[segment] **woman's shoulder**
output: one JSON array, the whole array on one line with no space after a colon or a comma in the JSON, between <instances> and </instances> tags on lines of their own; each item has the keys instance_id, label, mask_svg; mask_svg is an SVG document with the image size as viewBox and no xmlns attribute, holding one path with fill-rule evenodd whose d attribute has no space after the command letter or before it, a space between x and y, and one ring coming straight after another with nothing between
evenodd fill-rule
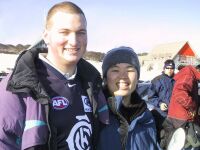
<instances>
[{"instance_id":1,"label":"woman's shoulder","mask_svg":"<svg viewBox=\"0 0 200 150\"><path fill-rule=\"evenodd\" d=\"M144 112L135 118L133 121L138 122L140 123L138 124L143 124L150 123L154 122L154 119L152 114L148 108L146 108Z\"/></svg>"}]
</instances>

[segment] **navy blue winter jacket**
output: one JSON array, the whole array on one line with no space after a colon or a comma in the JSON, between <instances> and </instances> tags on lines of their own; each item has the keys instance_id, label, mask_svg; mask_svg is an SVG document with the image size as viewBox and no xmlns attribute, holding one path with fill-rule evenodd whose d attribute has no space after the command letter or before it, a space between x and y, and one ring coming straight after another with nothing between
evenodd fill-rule
<instances>
[{"instance_id":1,"label":"navy blue winter jacket","mask_svg":"<svg viewBox=\"0 0 200 150\"><path fill-rule=\"evenodd\" d=\"M110 124L103 127L103 128L100 134L100 137L98 145L98 150L159 150L160 148L157 142L156 137L156 129L154 120L152 115L150 111L148 110L144 101L140 99L136 99L135 95L133 99L134 106L132 107L133 112L130 118L129 120L128 118L121 113L120 101L115 98L108 98L108 104L111 111L110 116ZM126 108L130 110L131 108Z\"/></svg>"},{"instance_id":2,"label":"navy blue winter jacket","mask_svg":"<svg viewBox=\"0 0 200 150\"><path fill-rule=\"evenodd\" d=\"M174 79L163 73L162 74L154 78L148 92L148 102L153 105L154 105L156 110L163 116L165 117L167 115L167 111L161 111L160 106L161 103L163 102L169 105L170 100L173 88L174 83Z\"/></svg>"}]
</instances>

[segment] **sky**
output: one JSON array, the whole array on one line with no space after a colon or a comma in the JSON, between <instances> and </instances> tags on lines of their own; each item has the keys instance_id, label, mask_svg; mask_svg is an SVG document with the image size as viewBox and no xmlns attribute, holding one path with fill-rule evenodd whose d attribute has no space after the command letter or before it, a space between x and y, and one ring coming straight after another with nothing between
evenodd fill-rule
<instances>
[{"instance_id":1,"label":"sky","mask_svg":"<svg viewBox=\"0 0 200 150\"><path fill-rule=\"evenodd\" d=\"M200 0L95 0L71 0L82 8L86 16L88 24L87 28L88 30L88 43L87 50L90 51L106 52L115 47L122 46L130 46L138 53L148 52L153 49L156 45L174 42L187 41L196 53L200 56ZM44 29L45 17L50 7L62 0L0 0L0 43L5 44L34 44L40 39Z\"/></svg>"}]
</instances>

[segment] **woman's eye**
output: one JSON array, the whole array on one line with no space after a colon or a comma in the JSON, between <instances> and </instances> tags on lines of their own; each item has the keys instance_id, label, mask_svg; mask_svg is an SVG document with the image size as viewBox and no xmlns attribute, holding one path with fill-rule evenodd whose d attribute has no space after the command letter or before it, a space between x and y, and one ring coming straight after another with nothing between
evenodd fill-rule
<instances>
[{"instance_id":1,"label":"woman's eye","mask_svg":"<svg viewBox=\"0 0 200 150\"><path fill-rule=\"evenodd\" d=\"M127 70L127 72L135 72L135 70L133 69L129 69L131 70Z\"/></svg>"},{"instance_id":2,"label":"woman's eye","mask_svg":"<svg viewBox=\"0 0 200 150\"><path fill-rule=\"evenodd\" d=\"M114 70L110 70L113 72L118 72L118 70L112 69Z\"/></svg>"}]
</instances>

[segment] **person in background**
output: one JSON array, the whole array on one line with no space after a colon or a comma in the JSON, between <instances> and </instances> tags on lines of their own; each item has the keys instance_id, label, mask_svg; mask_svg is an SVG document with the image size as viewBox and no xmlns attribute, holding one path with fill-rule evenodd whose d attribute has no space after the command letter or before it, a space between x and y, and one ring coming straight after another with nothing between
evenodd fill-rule
<instances>
[{"instance_id":1,"label":"person in background","mask_svg":"<svg viewBox=\"0 0 200 150\"><path fill-rule=\"evenodd\" d=\"M198 126L200 125L200 110L199 108L200 104L198 92L198 82L200 79L200 74L195 67L188 65L190 66L186 66L177 73L174 78L175 82L170 102L168 112L167 118L163 124L165 133L165 138L163 138L163 142L162 147L166 146L167 144L168 139L171 132L180 127L181 127L185 128L186 124L190 123L195 124ZM190 141L191 143L189 144L194 145L194 141ZM200 139L198 140L196 138L196 142L200 140Z\"/></svg>"},{"instance_id":2,"label":"person in background","mask_svg":"<svg viewBox=\"0 0 200 150\"><path fill-rule=\"evenodd\" d=\"M136 89L140 75L140 66L139 61L137 55L132 48L122 46L111 50L106 54L103 60L102 69L104 84L104 93L107 99L110 110L110 124L103 127L100 137L98 147L99 150L106 150L111 149L116 150L120 150L124 149L129 150L155 150L159 149L156 138L156 128L155 123L153 117L151 113L147 108L145 101L141 99L140 95L136 91Z\"/></svg>"},{"instance_id":3,"label":"person in background","mask_svg":"<svg viewBox=\"0 0 200 150\"><path fill-rule=\"evenodd\" d=\"M169 104L173 87L174 83L174 78L173 80L174 75L174 71L175 67L174 61L170 59L169 59L164 62L164 65L162 74L154 78L151 82L152 83L150 89L148 93L148 97L149 103L153 104L158 112L159 112L161 116L166 117L167 115L168 108L168 104Z\"/></svg>"},{"instance_id":4,"label":"person in background","mask_svg":"<svg viewBox=\"0 0 200 150\"><path fill-rule=\"evenodd\" d=\"M30 49L22 52L18 58L13 72L1 81L0 86L0 111L0 148L6 150L59 150L68 149L72 150L77 149L95 149L99 130L98 123L108 124L109 115L106 100L101 89L102 81L100 73L89 63L81 58L86 51L87 41L87 24L85 16L82 10L75 4L71 2L64 1L56 4L50 9L47 15L45 29L43 38L47 46L46 56L43 56L41 52L45 52L46 49L36 48Z\"/></svg>"},{"instance_id":5,"label":"person in background","mask_svg":"<svg viewBox=\"0 0 200 150\"><path fill-rule=\"evenodd\" d=\"M200 64L195 67L199 73L200 71Z\"/></svg>"},{"instance_id":6,"label":"person in background","mask_svg":"<svg viewBox=\"0 0 200 150\"><path fill-rule=\"evenodd\" d=\"M148 92L148 103L153 105L155 109L151 110L155 119L158 133L158 139L159 139L161 128L162 130L162 124L167 115L169 102L170 102L171 95L173 88L174 82L174 78L173 80L174 74L175 64L173 60L169 59L164 62L164 65L162 74L156 77L151 81L151 85Z\"/></svg>"},{"instance_id":7,"label":"person in background","mask_svg":"<svg viewBox=\"0 0 200 150\"><path fill-rule=\"evenodd\" d=\"M179 64L181 65L177 65L179 66L177 67L178 71L179 71L185 67L187 65L183 64Z\"/></svg>"},{"instance_id":8,"label":"person in background","mask_svg":"<svg viewBox=\"0 0 200 150\"><path fill-rule=\"evenodd\" d=\"M200 98L200 80L198 80L198 90L199 100ZM200 71L200 64L199 64L194 68L196 68L199 73Z\"/></svg>"}]
</instances>

